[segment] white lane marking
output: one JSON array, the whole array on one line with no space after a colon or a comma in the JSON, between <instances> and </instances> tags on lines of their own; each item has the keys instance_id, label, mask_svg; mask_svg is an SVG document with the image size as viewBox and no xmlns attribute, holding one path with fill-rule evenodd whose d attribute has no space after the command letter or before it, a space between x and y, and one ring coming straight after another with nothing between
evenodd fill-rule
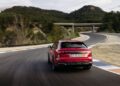
<instances>
[{"instance_id":1,"label":"white lane marking","mask_svg":"<svg viewBox=\"0 0 120 86\"><path fill-rule=\"evenodd\" d=\"M96 66L102 69L109 70L116 69L120 69L120 67L115 66L111 65L108 65L104 66Z\"/></svg>"},{"instance_id":2,"label":"white lane marking","mask_svg":"<svg viewBox=\"0 0 120 86\"><path fill-rule=\"evenodd\" d=\"M94 59L93 58L93 62L100 62L100 60Z\"/></svg>"},{"instance_id":3,"label":"white lane marking","mask_svg":"<svg viewBox=\"0 0 120 86\"><path fill-rule=\"evenodd\" d=\"M114 72L107 69L104 69L99 67L95 65L93 65L93 66L103 70L114 74L120 75L120 73ZM111 68L111 70L112 70L112 69Z\"/></svg>"},{"instance_id":4,"label":"white lane marking","mask_svg":"<svg viewBox=\"0 0 120 86\"><path fill-rule=\"evenodd\" d=\"M0 52L1 53L7 53L5 52Z\"/></svg>"},{"instance_id":5,"label":"white lane marking","mask_svg":"<svg viewBox=\"0 0 120 86\"><path fill-rule=\"evenodd\" d=\"M111 70L116 69L120 69L120 67L109 64L108 64L96 59L93 59L93 62L99 62L99 65L95 64L93 64L97 67L102 68L100 69Z\"/></svg>"}]
</instances>

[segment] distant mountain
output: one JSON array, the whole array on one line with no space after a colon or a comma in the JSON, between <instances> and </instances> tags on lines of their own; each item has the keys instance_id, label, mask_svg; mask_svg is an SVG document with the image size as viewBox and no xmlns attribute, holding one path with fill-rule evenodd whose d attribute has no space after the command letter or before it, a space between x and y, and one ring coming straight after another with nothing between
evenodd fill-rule
<instances>
[{"instance_id":1,"label":"distant mountain","mask_svg":"<svg viewBox=\"0 0 120 86\"><path fill-rule=\"evenodd\" d=\"M68 14L69 13L60 12L62 11L51 10L47 10L34 7L30 7L16 6L11 8L5 9L7 10L2 11L2 13L9 13L20 14L24 16L28 19L33 22L39 22L44 23L44 22L48 23L59 22L101 22L106 12L101 9L101 8L95 6L89 5L87 5L79 9Z\"/></svg>"},{"instance_id":2,"label":"distant mountain","mask_svg":"<svg viewBox=\"0 0 120 86\"><path fill-rule=\"evenodd\" d=\"M21 6L14 6L14 7L6 9L7 10L2 11L2 13L10 13L21 14L27 17L28 17L32 18L32 16L34 21L35 21L39 20L36 18L40 17L38 18L41 19L47 18L49 22L50 21L59 21L57 20L61 21L59 20L64 20L64 19L67 14L67 13L62 12L54 10L47 10L39 8L33 7L27 7L23 6L25 7Z\"/></svg>"},{"instance_id":3,"label":"distant mountain","mask_svg":"<svg viewBox=\"0 0 120 86\"><path fill-rule=\"evenodd\" d=\"M72 12L69 14L69 18L73 18L72 19L77 21L78 22L101 22L106 12L101 9L101 8L95 6L89 5L87 5L77 10Z\"/></svg>"}]
</instances>

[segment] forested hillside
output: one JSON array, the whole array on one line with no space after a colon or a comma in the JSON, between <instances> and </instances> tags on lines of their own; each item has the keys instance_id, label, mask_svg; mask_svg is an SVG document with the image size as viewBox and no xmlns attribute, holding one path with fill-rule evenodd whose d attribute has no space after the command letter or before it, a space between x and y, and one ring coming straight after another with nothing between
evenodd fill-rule
<instances>
[{"instance_id":1,"label":"forested hillside","mask_svg":"<svg viewBox=\"0 0 120 86\"><path fill-rule=\"evenodd\" d=\"M94 22L92 23L97 22L102 22L102 20L106 12L101 9L101 8L90 5L86 5L88 6L85 6L69 14L70 20L72 17L72 19L77 21L75 22L86 22L84 23L89 22L87 23L91 22L90 23Z\"/></svg>"},{"instance_id":2,"label":"forested hillside","mask_svg":"<svg viewBox=\"0 0 120 86\"><path fill-rule=\"evenodd\" d=\"M26 7L16 6L5 10L0 13L0 46L7 46L20 45L33 44L37 44L49 42L49 39L48 41L47 37L52 31L52 23L55 22L66 22L65 18L67 14L62 12L51 10L45 10L33 7Z\"/></svg>"},{"instance_id":3,"label":"forested hillside","mask_svg":"<svg viewBox=\"0 0 120 86\"><path fill-rule=\"evenodd\" d=\"M120 12L111 12L109 13L108 13L104 16L103 21L103 26L98 30L100 31L107 32L111 32L120 33Z\"/></svg>"}]
</instances>

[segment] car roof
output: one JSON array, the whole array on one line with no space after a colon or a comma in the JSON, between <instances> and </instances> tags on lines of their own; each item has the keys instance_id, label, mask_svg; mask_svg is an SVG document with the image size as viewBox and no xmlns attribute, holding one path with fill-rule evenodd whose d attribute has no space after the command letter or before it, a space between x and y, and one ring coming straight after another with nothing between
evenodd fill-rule
<instances>
[{"instance_id":1,"label":"car roof","mask_svg":"<svg viewBox=\"0 0 120 86\"><path fill-rule=\"evenodd\" d=\"M68 39L70 40L59 40L59 42L79 42L84 43L82 41L76 40L72 40Z\"/></svg>"}]
</instances>

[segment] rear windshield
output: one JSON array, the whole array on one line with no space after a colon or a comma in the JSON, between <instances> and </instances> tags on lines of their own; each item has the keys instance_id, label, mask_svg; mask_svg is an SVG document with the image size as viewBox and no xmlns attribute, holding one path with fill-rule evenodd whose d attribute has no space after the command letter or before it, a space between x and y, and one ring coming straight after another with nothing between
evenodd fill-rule
<instances>
[{"instance_id":1,"label":"rear windshield","mask_svg":"<svg viewBox=\"0 0 120 86\"><path fill-rule=\"evenodd\" d=\"M84 43L80 42L62 42L61 44L61 48L87 48L87 47Z\"/></svg>"}]
</instances>

